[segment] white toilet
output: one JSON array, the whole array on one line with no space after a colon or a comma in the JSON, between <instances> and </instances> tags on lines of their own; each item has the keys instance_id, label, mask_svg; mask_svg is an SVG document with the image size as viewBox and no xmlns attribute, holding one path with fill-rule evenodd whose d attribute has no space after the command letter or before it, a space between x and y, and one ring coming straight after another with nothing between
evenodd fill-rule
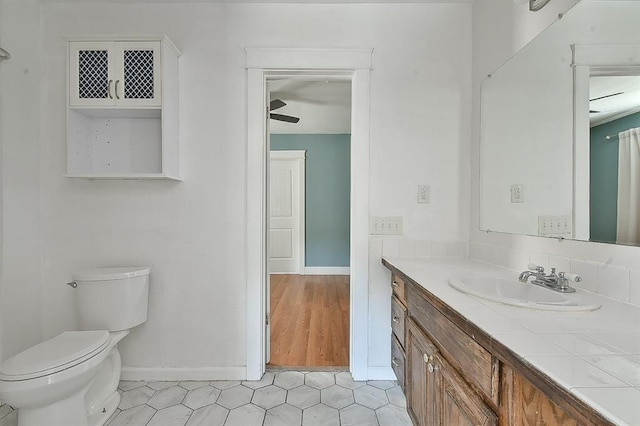
<instances>
[{"instance_id":1,"label":"white toilet","mask_svg":"<svg viewBox=\"0 0 640 426\"><path fill-rule=\"evenodd\" d=\"M28 349L7 360L0 365L0 400L18 409L18 426L90 426L103 425L119 405L120 397L117 388L120 379L121 367L120 355L116 345L131 329L147 320L149 267L87 269L73 275L73 282L69 284L76 289L81 331L68 331Z\"/></svg>"}]
</instances>

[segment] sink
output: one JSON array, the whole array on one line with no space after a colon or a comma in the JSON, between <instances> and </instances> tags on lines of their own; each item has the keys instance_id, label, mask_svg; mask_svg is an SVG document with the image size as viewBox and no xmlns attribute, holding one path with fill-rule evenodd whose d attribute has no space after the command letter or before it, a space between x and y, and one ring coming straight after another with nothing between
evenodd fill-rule
<instances>
[{"instance_id":1,"label":"sink","mask_svg":"<svg viewBox=\"0 0 640 426\"><path fill-rule=\"evenodd\" d=\"M575 293L569 294L560 293L527 283L522 283L515 278L511 279L470 275L449 278L449 285L461 292L474 296L504 304L541 310L560 311L591 311L601 308L601 303L585 300Z\"/></svg>"}]
</instances>

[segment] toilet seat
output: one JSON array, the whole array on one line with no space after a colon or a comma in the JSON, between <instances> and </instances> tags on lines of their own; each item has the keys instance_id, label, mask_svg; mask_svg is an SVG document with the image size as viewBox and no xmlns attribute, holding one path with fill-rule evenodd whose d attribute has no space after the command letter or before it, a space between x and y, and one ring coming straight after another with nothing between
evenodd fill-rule
<instances>
[{"instance_id":1,"label":"toilet seat","mask_svg":"<svg viewBox=\"0 0 640 426\"><path fill-rule=\"evenodd\" d=\"M53 374L80 364L102 352L110 343L110 332L103 330L97 331L72 331L64 332L55 337L30 348L9 359L0 365L0 381L19 381L33 379Z\"/></svg>"}]
</instances>

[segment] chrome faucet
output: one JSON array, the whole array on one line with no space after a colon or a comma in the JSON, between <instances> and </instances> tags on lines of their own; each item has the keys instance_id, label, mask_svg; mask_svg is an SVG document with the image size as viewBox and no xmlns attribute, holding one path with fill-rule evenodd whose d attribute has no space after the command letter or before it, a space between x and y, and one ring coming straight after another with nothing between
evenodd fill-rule
<instances>
[{"instance_id":1,"label":"chrome faucet","mask_svg":"<svg viewBox=\"0 0 640 426\"><path fill-rule=\"evenodd\" d=\"M537 285L556 291L564 293L572 293L576 291L575 288L569 286L569 280L576 282L582 281L582 278L576 274L570 274L563 272L556 273L556 268L551 268L551 274L544 274L544 268L541 266L533 264L528 265L528 270L522 272L519 276L519 281L526 283L531 276L535 277L530 283Z\"/></svg>"}]
</instances>

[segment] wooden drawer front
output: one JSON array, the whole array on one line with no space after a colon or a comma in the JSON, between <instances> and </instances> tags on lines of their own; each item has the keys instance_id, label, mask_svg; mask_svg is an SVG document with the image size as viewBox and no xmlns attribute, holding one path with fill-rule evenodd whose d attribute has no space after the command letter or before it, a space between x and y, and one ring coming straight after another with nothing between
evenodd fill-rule
<instances>
[{"instance_id":1,"label":"wooden drawer front","mask_svg":"<svg viewBox=\"0 0 640 426\"><path fill-rule=\"evenodd\" d=\"M397 339L392 335L391 349L391 353L392 359L391 361L393 370L396 375L398 383L404 392L405 386L404 387L405 376L405 354Z\"/></svg>"},{"instance_id":2,"label":"wooden drawer front","mask_svg":"<svg viewBox=\"0 0 640 426\"><path fill-rule=\"evenodd\" d=\"M411 286L407 286L408 309L414 319L429 335L435 342L448 361L464 376L467 381L475 386L489 398L497 404L498 400L498 389L499 377L498 360L463 331L448 319Z\"/></svg>"},{"instance_id":3,"label":"wooden drawer front","mask_svg":"<svg viewBox=\"0 0 640 426\"><path fill-rule=\"evenodd\" d=\"M396 297L392 297L391 302L391 324L393 333L398 340L402 348L406 347L405 346L405 329L406 309L399 301Z\"/></svg>"},{"instance_id":4,"label":"wooden drawer front","mask_svg":"<svg viewBox=\"0 0 640 426\"><path fill-rule=\"evenodd\" d=\"M405 282L398 275L394 274L392 276L392 285L393 293L398 299L402 304L406 306L405 289Z\"/></svg>"}]
</instances>

